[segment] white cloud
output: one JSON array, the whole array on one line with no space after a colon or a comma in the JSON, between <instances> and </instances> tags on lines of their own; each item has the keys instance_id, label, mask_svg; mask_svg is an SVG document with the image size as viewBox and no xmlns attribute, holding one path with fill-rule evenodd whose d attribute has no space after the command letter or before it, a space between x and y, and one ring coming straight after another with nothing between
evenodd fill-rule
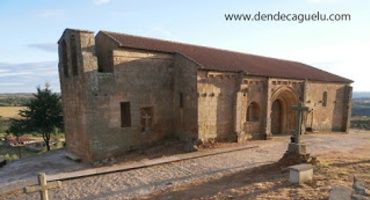
<instances>
[{"instance_id":1,"label":"white cloud","mask_svg":"<svg viewBox=\"0 0 370 200\"><path fill-rule=\"evenodd\" d=\"M20 77L18 76L31 75L34 73L27 71L23 72L10 72L2 73L1 72L0 77L7 77L7 78L16 76Z\"/></svg>"},{"instance_id":2,"label":"white cloud","mask_svg":"<svg viewBox=\"0 0 370 200\"><path fill-rule=\"evenodd\" d=\"M106 4L111 2L111 0L94 0L94 4L97 5L101 5Z\"/></svg>"},{"instance_id":3,"label":"white cloud","mask_svg":"<svg viewBox=\"0 0 370 200\"><path fill-rule=\"evenodd\" d=\"M18 63L0 63L0 93L7 92L33 92L38 85L41 85L48 81L51 85L51 88L55 91L59 91L59 81L58 74L57 61L46 61L42 62Z\"/></svg>"},{"instance_id":4,"label":"white cloud","mask_svg":"<svg viewBox=\"0 0 370 200\"><path fill-rule=\"evenodd\" d=\"M22 86L25 84L22 83L18 83L20 82L16 83L15 82L9 83L10 82L6 83L1 83L0 81L0 86L8 87L9 86Z\"/></svg>"}]
</instances>

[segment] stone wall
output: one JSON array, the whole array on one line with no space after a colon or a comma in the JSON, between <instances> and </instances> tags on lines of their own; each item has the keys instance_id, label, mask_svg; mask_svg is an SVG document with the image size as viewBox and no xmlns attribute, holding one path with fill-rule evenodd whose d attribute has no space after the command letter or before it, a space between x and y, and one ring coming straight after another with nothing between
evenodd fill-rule
<instances>
[{"instance_id":1,"label":"stone wall","mask_svg":"<svg viewBox=\"0 0 370 200\"><path fill-rule=\"evenodd\" d=\"M350 98L351 92L346 84L331 83L311 82L311 81L307 83L306 90L306 97L305 101L306 105L310 107L313 110L307 114L306 121L306 127L310 127L314 130L325 131L347 131L348 109ZM327 98L325 103L324 95L325 91L327 94Z\"/></svg>"},{"instance_id":2,"label":"stone wall","mask_svg":"<svg viewBox=\"0 0 370 200\"><path fill-rule=\"evenodd\" d=\"M83 158L91 159L90 137L87 125L90 117L89 112L91 109L91 104L89 104L89 90L86 89L94 85L89 81L93 80L94 75L93 74L97 67L97 62L94 51L95 43L93 32L69 30L67 29L59 41L59 62L58 66L61 85L64 120L65 125L64 127L68 150Z\"/></svg>"},{"instance_id":3,"label":"stone wall","mask_svg":"<svg viewBox=\"0 0 370 200\"><path fill-rule=\"evenodd\" d=\"M264 132L263 126L266 122L265 117L266 109L266 105L265 101L266 97L266 91L267 79L259 77L251 77L249 76L244 78L242 85L243 90L246 92L247 98L247 103L243 105L242 110L243 108L243 127L244 131L248 138L263 138ZM248 115L247 117L248 111L248 106L250 109L250 115L255 115L247 121ZM257 109L252 110L252 106L256 106Z\"/></svg>"},{"instance_id":4,"label":"stone wall","mask_svg":"<svg viewBox=\"0 0 370 200\"><path fill-rule=\"evenodd\" d=\"M200 139L204 140L215 139L222 140L229 139L235 136L234 125L234 121L235 115L234 110L236 97L238 74L234 73L198 71L198 83L197 88L199 96L198 99L198 130Z\"/></svg>"},{"instance_id":5,"label":"stone wall","mask_svg":"<svg viewBox=\"0 0 370 200\"><path fill-rule=\"evenodd\" d=\"M176 54L174 64L174 78L173 109L173 117L174 133L181 139L187 140L188 138L197 139L198 137L198 110L197 79L197 71L198 65L189 59L180 54Z\"/></svg>"},{"instance_id":6,"label":"stone wall","mask_svg":"<svg viewBox=\"0 0 370 200\"><path fill-rule=\"evenodd\" d=\"M71 65L69 71L69 75L65 75L64 70L62 45L60 45L60 56L61 60L59 66L64 112L66 137L68 150L86 160L98 160L119 154L130 149L137 148L160 140L167 135L174 133L173 125L174 61L174 55L162 53L127 49L118 49L104 52L113 46L110 39L100 36L95 40L104 51L99 51L98 58L102 69L113 69L109 70L98 71L98 62L95 53L94 35L90 32L67 30L60 41L66 40L66 47L69 64L71 60L70 35L74 35L77 49L74 53L78 62L78 73L74 74ZM122 102L130 102L130 113L131 123L129 127L122 127L121 120L121 106ZM145 113L151 113L149 121L143 119ZM105 57L105 53L113 55L111 62Z\"/></svg>"},{"instance_id":7,"label":"stone wall","mask_svg":"<svg viewBox=\"0 0 370 200\"><path fill-rule=\"evenodd\" d=\"M128 150L153 143L174 132L172 124L173 114L173 55L153 52L125 49L121 49L112 51L113 59L113 72L109 73L98 73L98 90L94 98L96 99L95 118L89 126L90 133L92 133L93 143L92 149L97 159L116 155ZM122 111L120 104L124 102L129 102L131 124L127 127L122 127L121 120Z\"/></svg>"},{"instance_id":8,"label":"stone wall","mask_svg":"<svg viewBox=\"0 0 370 200\"><path fill-rule=\"evenodd\" d=\"M253 138L267 138L273 131L292 135L296 126L296 114L290 107L302 100L311 110L304 118L307 127L320 131L347 131L349 124L351 88L348 84L330 83L251 76L240 73L209 71L199 69L199 65L185 56L175 53L163 53L155 51L121 48L109 37L100 32L95 39L92 32L66 29L59 43L59 70L64 111L65 129L68 150L88 161L99 160L120 154L125 151L156 143L166 137L176 136L182 139L200 139L204 141L215 139L241 142ZM275 100L279 102L281 108L279 120L272 120L271 116L276 116Z\"/></svg>"},{"instance_id":9,"label":"stone wall","mask_svg":"<svg viewBox=\"0 0 370 200\"><path fill-rule=\"evenodd\" d=\"M221 140L233 138L236 134L238 142L253 138L264 138L268 135L272 134L271 129L277 122L280 127L277 134L294 134L296 127L296 112L292 110L292 106L298 104L299 101L303 101L312 110L305 115L304 122L307 128L312 128L319 131L346 131L349 109L349 105L351 89L348 85L344 84L326 83L318 83L300 80L243 76L241 82L238 78L238 73L198 71L198 128L199 138L206 141L210 139L216 139ZM281 104L279 120L270 120L273 114L272 105L275 101L279 101ZM248 121L248 109L253 103L257 109L257 118ZM327 103L326 107L322 108L322 96L324 91L327 91ZM311 118L316 113L318 116ZM312 105L312 101L317 102Z\"/></svg>"},{"instance_id":10,"label":"stone wall","mask_svg":"<svg viewBox=\"0 0 370 200\"><path fill-rule=\"evenodd\" d=\"M118 47L118 46L111 38L106 36L104 33L100 32L96 35L96 54L99 59L98 60L98 71L101 72L112 72L113 70L113 49L119 48Z\"/></svg>"}]
</instances>

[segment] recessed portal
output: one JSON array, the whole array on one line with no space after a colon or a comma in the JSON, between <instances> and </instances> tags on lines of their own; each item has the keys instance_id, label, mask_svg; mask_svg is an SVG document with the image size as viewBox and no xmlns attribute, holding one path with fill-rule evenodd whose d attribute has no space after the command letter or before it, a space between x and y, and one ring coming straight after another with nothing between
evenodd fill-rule
<instances>
[{"instance_id":1,"label":"recessed portal","mask_svg":"<svg viewBox=\"0 0 370 200\"><path fill-rule=\"evenodd\" d=\"M280 100L275 100L272 105L271 120L271 130L272 134L281 134L282 132L281 128L282 122L282 106Z\"/></svg>"},{"instance_id":2,"label":"recessed portal","mask_svg":"<svg viewBox=\"0 0 370 200\"><path fill-rule=\"evenodd\" d=\"M281 89L276 91L276 92L272 97L271 113L270 117L271 121L271 133L275 135L278 134L290 134L294 133L296 122L296 114L292 109L292 105L297 105L299 101L298 98L293 90L288 88L281 88Z\"/></svg>"}]
</instances>

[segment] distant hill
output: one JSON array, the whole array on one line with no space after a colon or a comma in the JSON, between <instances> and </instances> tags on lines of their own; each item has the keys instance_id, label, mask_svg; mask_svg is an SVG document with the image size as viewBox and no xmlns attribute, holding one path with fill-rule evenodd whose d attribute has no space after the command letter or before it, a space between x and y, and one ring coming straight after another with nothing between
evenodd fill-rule
<instances>
[{"instance_id":1,"label":"distant hill","mask_svg":"<svg viewBox=\"0 0 370 200\"><path fill-rule=\"evenodd\" d=\"M370 92L353 92L352 111L352 116L366 116L370 117Z\"/></svg>"},{"instance_id":2,"label":"distant hill","mask_svg":"<svg viewBox=\"0 0 370 200\"><path fill-rule=\"evenodd\" d=\"M31 93L0 93L0 106L23 106L27 103L28 103L31 98L33 98L33 94Z\"/></svg>"},{"instance_id":3,"label":"distant hill","mask_svg":"<svg viewBox=\"0 0 370 200\"><path fill-rule=\"evenodd\" d=\"M0 93L0 107L15 106L23 106L29 102L30 100L30 99L34 98L33 93ZM60 95L60 93L58 93L56 94Z\"/></svg>"},{"instance_id":4,"label":"distant hill","mask_svg":"<svg viewBox=\"0 0 370 200\"><path fill-rule=\"evenodd\" d=\"M353 92L353 98L370 98L370 92Z\"/></svg>"}]
</instances>

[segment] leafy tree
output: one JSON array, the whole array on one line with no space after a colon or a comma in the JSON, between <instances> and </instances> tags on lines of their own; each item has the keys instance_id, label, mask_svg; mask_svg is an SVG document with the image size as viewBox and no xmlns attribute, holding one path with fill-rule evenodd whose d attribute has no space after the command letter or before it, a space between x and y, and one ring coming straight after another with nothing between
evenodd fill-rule
<instances>
[{"instance_id":1,"label":"leafy tree","mask_svg":"<svg viewBox=\"0 0 370 200\"><path fill-rule=\"evenodd\" d=\"M14 100L14 97L11 96L7 98L6 101L8 104L9 105L11 106L14 102L15 98Z\"/></svg>"},{"instance_id":2,"label":"leafy tree","mask_svg":"<svg viewBox=\"0 0 370 200\"><path fill-rule=\"evenodd\" d=\"M57 129L62 129L63 124L62 111L62 107L59 95L51 91L48 84L45 84L45 88L41 89L39 86L37 89L37 93L33 94L34 98L31 99L30 102L25 105L26 107L25 109L20 111L19 114L22 118L18 120L14 120L11 124L8 132L14 133L16 135L24 134L26 132L36 132L41 133L46 146L48 151L50 150L50 138L51 134Z\"/></svg>"},{"instance_id":3,"label":"leafy tree","mask_svg":"<svg viewBox=\"0 0 370 200\"><path fill-rule=\"evenodd\" d=\"M26 129L27 130L25 121L16 119L12 119L9 127L7 131L6 131L9 135L9 133L13 133L16 137L17 142L19 142L19 137L25 133L26 133ZM21 158L22 158L22 150L21 146L18 146L18 157Z\"/></svg>"},{"instance_id":4,"label":"leafy tree","mask_svg":"<svg viewBox=\"0 0 370 200\"><path fill-rule=\"evenodd\" d=\"M9 127L7 131L7 133L12 133L17 137L19 137L27 132L26 124L24 120L15 119L11 119L11 122Z\"/></svg>"}]
</instances>

